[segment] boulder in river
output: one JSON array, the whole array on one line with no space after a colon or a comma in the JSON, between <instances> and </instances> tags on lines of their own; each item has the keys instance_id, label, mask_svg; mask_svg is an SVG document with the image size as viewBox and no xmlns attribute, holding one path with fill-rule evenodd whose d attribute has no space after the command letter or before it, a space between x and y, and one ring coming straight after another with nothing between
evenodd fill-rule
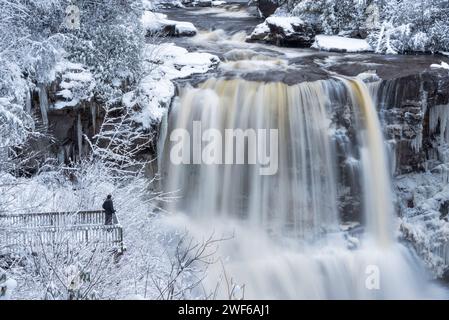
<instances>
[{"instance_id":1,"label":"boulder in river","mask_svg":"<svg viewBox=\"0 0 449 320\"><path fill-rule=\"evenodd\" d=\"M314 41L315 36L315 32L311 25L308 24L298 17L268 17L264 23L258 25L247 39L249 41L264 41L281 46L310 47Z\"/></svg>"},{"instance_id":2,"label":"boulder in river","mask_svg":"<svg viewBox=\"0 0 449 320\"><path fill-rule=\"evenodd\" d=\"M147 35L154 36L152 35L161 36L192 36L196 35L197 31L195 27L192 23L188 22L169 20L165 14L156 13L149 11L144 11L141 19L143 27L146 31Z\"/></svg>"}]
</instances>

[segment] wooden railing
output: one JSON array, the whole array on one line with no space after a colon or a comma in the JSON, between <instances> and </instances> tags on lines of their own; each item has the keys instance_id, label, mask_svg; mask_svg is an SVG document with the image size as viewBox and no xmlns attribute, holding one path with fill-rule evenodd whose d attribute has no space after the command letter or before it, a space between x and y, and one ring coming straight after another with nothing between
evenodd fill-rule
<instances>
[{"instance_id":1,"label":"wooden railing","mask_svg":"<svg viewBox=\"0 0 449 320\"><path fill-rule=\"evenodd\" d=\"M12 227L16 228L21 227L25 227L29 228L34 227L42 227L46 226L63 227L73 225L88 225L105 224L105 212L102 210L96 210L92 211L64 212L25 213L15 214L0 214L0 227Z\"/></svg>"},{"instance_id":2,"label":"wooden railing","mask_svg":"<svg viewBox=\"0 0 449 320\"><path fill-rule=\"evenodd\" d=\"M114 213L113 224L109 225L105 225L105 212L101 210L95 211L63 212L33 213L23 214L0 215L0 242L3 247L10 248L24 247L33 249L38 246L62 243L73 244L78 243L95 244L113 246L123 251L123 229Z\"/></svg>"}]
</instances>

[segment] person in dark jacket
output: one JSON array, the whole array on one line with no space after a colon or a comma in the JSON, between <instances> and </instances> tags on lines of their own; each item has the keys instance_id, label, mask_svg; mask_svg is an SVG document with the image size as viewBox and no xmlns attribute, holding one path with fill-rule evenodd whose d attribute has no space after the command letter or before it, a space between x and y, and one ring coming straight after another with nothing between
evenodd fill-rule
<instances>
[{"instance_id":1,"label":"person in dark jacket","mask_svg":"<svg viewBox=\"0 0 449 320\"><path fill-rule=\"evenodd\" d=\"M105 220L105 224L108 225L112 224L113 218L113 216L115 212L113 205L112 196L110 195L108 195L106 200L104 201L103 206L102 206L105 211L105 215L106 219Z\"/></svg>"}]
</instances>

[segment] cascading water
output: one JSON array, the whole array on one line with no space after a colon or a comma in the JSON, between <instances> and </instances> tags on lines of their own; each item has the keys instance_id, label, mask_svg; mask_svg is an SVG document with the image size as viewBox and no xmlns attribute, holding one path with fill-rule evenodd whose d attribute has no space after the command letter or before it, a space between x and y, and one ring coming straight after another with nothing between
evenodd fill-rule
<instances>
[{"instance_id":1,"label":"cascading water","mask_svg":"<svg viewBox=\"0 0 449 320\"><path fill-rule=\"evenodd\" d=\"M379 119L374 104L367 87L361 80L354 79L344 81L352 98L353 103L359 107L363 118L364 128L361 132L361 160L363 171L364 215L367 221L367 228L368 234L372 235L377 242L383 246L391 244L393 240L392 219L394 213L392 193L390 179L388 171L388 163Z\"/></svg>"},{"instance_id":2,"label":"cascading water","mask_svg":"<svg viewBox=\"0 0 449 320\"><path fill-rule=\"evenodd\" d=\"M205 82L197 89L187 89L181 94L179 103L171 112L169 128L185 128L191 133L193 121L200 121L203 132L212 127L224 133L226 128L246 130L251 129L278 129L277 150L270 150L272 154L276 152L278 170L276 175L260 175L261 164L207 164L179 166L171 165L168 169L168 190L180 189L185 191L177 207L203 218L214 216L240 217L249 221L253 225L260 225L275 232L284 234L291 232L302 237L314 236L326 229L336 229L337 225L336 188L334 164L329 135L326 130L329 126L330 122L326 115L327 100L325 93L326 82L306 83L294 86L288 86L281 83L262 83L237 80L219 80L213 79ZM247 146L255 146L258 142L236 140L236 145L243 142ZM200 150L201 141L193 141L192 149ZM166 150L172 150L173 142L167 141ZM219 150L223 141L215 141L217 148ZM257 136L258 140L265 139L268 143L268 138ZM223 148L227 153L230 148ZM327 201L322 201L325 194Z\"/></svg>"},{"instance_id":3,"label":"cascading water","mask_svg":"<svg viewBox=\"0 0 449 320\"><path fill-rule=\"evenodd\" d=\"M245 285L245 298L400 298L439 297L440 290L429 285L419 262L406 248L394 241L392 193L379 118L367 87L361 80L337 78L288 86L282 83L266 83L241 80L210 79L196 88L187 87L182 90L170 113L161 161L166 191L178 190L181 198L169 208L174 212L183 212L188 214L175 216L173 223L179 223L200 237L211 231L234 234L235 238L220 244L219 252L225 271L237 283ZM362 169L361 180L364 207L365 233L356 249L351 250L339 229L338 191L341 186L336 168L337 163L331 131L333 98L338 98L350 106L357 123L358 154ZM226 129L256 129L278 129L278 169L274 175L260 175L261 163L249 164L251 150L245 156L245 164L225 164L226 153L234 149L228 145L235 141L208 136L196 138L182 143L183 149L193 151L184 156L187 164L176 165L170 162L171 151L179 147L179 141L171 135L177 128L193 133L200 122L202 131L213 129L225 136ZM219 266L211 267L204 283L206 290L213 291L224 269ZM206 150L224 150L213 164L200 163L195 155ZM371 286L367 283L370 270L378 270L379 283ZM235 144L250 150L255 143L250 137ZM223 289L217 293L218 297L227 298L230 294Z\"/></svg>"}]
</instances>

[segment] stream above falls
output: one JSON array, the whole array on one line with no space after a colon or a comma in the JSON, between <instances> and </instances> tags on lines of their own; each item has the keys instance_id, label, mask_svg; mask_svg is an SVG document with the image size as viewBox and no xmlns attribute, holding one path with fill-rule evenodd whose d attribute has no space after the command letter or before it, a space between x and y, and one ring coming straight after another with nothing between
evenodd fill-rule
<instances>
[{"instance_id":1,"label":"stream above falls","mask_svg":"<svg viewBox=\"0 0 449 320\"><path fill-rule=\"evenodd\" d=\"M224 62L218 72L220 76L231 77L239 76L247 80L262 81L280 81L288 84L292 84L329 78L329 75L335 73L346 76L355 76L366 71L375 71L378 76L385 80L394 79L418 74L430 69L430 64L438 64L442 61L449 62L449 58L442 55L383 55L367 53L348 53L326 52L308 48L279 47L266 43L245 42L246 38L263 19L258 18L255 7L249 7L240 3L232 3L217 7L170 8L160 11L173 20L192 22L198 30L198 34L193 37L185 37L167 38L162 41L172 42L191 51L214 53Z\"/></svg>"}]
</instances>

